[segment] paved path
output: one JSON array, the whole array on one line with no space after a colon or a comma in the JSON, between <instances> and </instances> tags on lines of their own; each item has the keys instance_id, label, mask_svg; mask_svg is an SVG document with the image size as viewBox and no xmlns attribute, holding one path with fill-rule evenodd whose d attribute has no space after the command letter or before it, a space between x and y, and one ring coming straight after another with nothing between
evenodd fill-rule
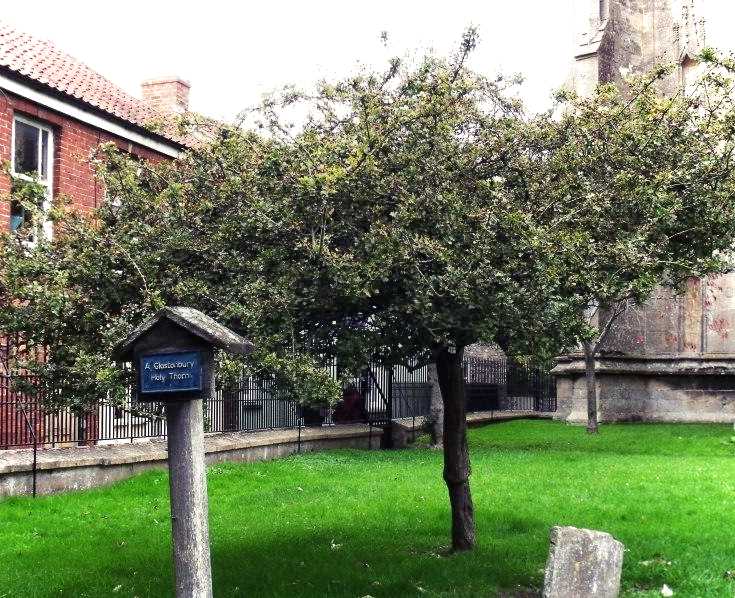
<instances>
[{"instance_id":1,"label":"paved path","mask_svg":"<svg viewBox=\"0 0 735 598\"><path fill-rule=\"evenodd\" d=\"M485 411L481 412L467 413L467 422L469 427L491 423L520 419L553 419L554 413L550 412L518 411ZM424 416L419 416L414 419L411 417L401 418L395 421L405 427L412 427L415 420L415 427L418 428L422 426L425 420Z\"/></svg>"},{"instance_id":2,"label":"paved path","mask_svg":"<svg viewBox=\"0 0 735 598\"><path fill-rule=\"evenodd\" d=\"M148 462L165 461L167 457L167 443L162 439L141 442L41 449L37 454L37 470L65 469L79 467L110 466ZM282 429L254 432L222 433L207 435L205 439L205 450L208 454L229 452L298 442L298 429ZM371 446L378 447L382 429L362 424L342 424L329 427L303 428L301 434L302 442L346 440L373 435ZM472 426L515 419L544 418L550 419L554 414L526 411L491 411L467 414L468 425ZM33 449L0 450L0 475L32 470ZM417 417L414 422L414 418L403 418L396 421L403 427L419 429L425 418Z\"/></svg>"}]
</instances>

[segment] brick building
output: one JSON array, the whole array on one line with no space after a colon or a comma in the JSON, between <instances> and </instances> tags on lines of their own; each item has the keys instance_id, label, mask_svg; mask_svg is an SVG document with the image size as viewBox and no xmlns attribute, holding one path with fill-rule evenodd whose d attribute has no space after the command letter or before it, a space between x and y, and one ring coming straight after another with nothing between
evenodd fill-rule
<instances>
[{"instance_id":1,"label":"brick building","mask_svg":"<svg viewBox=\"0 0 735 598\"><path fill-rule=\"evenodd\" d=\"M47 189L46 208L52 198L62 195L70 198L72 205L83 211L93 210L105 199L104 189L94 175L89 156L100 143L112 142L131 155L150 161L176 158L192 141L179 135L171 116L188 111L189 84L177 78L158 79L142 83L142 100L132 96L81 62L51 44L0 22L0 163L9 165L0 172L0 228L14 230L29 220L29 216L19 204L6 201L13 185L36 179ZM12 444L12 438L18 436L18 426L28 428L25 415L12 406L19 396L9 386L7 371L8 342L6 338L0 345L0 447ZM67 425L78 430L69 433L79 440L78 428L97 427L96 415L87 422L70 416ZM36 234L53 235L51 222L34 222ZM37 422L38 431L51 423Z\"/></svg>"},{"instance_id":2,"label":"brick building","mask_svg":"<svg viewBox=\"0 0 735 598\"><path fill-rule=\"evenodd\" d=\"M187 111L189 84L174 77L144 82L142 86L143 100L133 97L78 60L58 49L54 45L0 23L0 160L10 162L11 175L19 180L32 175L48 187L49 197L64 194L72 199L73 204L84 210L94 209L105 196L94 176L89 160L90 153L100 143L113 142L126 151L143 159L163 159L176 157L189 142L170 130L176 127L156 126L155 133L149 125L170 122L170 115ZM25 217L20 207L3 202L0 206L0 227L17 227ZM4 174L0 178L0 193L9 193L12 178ZM47 224L44 234L53 234Z\"/></svg>"}]
</instances>

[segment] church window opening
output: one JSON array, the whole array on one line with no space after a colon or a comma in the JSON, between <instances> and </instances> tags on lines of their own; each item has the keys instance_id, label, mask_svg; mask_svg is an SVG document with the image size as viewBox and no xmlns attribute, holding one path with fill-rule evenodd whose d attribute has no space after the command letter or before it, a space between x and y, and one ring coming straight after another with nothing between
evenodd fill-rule
<instances>
[{"instance_id":1,"label":"church window opening","mask_svg":"<svg viewBox=\"0 0 735 598\"><path fill-rule=\"evenodd\" d=\"M606 21L609 17L609 0L599 0L599 15L600 21Z\"/></svg>"}]
</instances>

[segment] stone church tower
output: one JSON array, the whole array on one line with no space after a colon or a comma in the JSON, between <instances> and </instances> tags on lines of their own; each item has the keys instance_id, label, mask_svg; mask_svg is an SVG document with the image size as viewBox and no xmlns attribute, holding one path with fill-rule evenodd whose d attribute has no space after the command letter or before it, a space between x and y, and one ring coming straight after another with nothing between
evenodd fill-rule
<instances>
[{"instance_id":1,"label":"stone church tower","mask_svg":"<svg viewBox=\"0 0 735 598\"><path fill-rule=\"evenodd\" d=\"M683 293L678 295L661 288L648 303L625 314L616 324L598 361L599 414L602 421L633 420L735 422L735 273L720 277L689 281ZM590 94L599 83L612 82L624 87L625 74L645 71L662 62L679 64L679 68L662 83L663 92L672 93L696 76L697 63L694 58L705 45L704 22L697 19L697 0L576 0L582 29L575 57L573 84L579 94ZM576 422L586 421L586 398L583 359L576 354L560 358L554 373L558 376L558 418Z\"/></svg>"},{"instance_id":2,"label":"stone church tower","mask_svg":"<svg viewBox=\"0 0 735 598\"><path fill-rule=\"evenodd\" d=\"M698 19L696 12L698 0L576 0L578 20L582 29L578 42L573 77L576 91L584 95L590 94L599 83L615 83L623 86L623 77L628 73L645 72L660 63L678 63L681 68L664 82L662 92L673 93L696 69L695 56L705 47L704 22Z\"/></svg>"}]
</instances>

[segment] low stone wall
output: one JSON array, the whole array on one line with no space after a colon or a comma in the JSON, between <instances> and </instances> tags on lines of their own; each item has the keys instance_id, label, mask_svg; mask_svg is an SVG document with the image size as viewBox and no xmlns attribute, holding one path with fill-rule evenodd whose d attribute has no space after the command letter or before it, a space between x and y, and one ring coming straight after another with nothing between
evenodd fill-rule
<instances>
[{"instance_id":1,"label":"low stone wall","mask_svg":"<svg viewBox=\"0 0 735 598\"><path fill-rule=\"evenodd\" d=\"M38 455L36 481L38 494L49 494L62 491L77 490L107 485L148 470L165 468L167 463L166 441L152 441L143 443L39 450ZM275 430L252 433L234 433L210 435L205 440L207 463L230 461L248 462L273 459L290 455L299 451L298 430ZM383 429L361 425L341 425L333 427L302 429L300 448L302 452L344 448L375 449L381 446ZM33 450L0 451L0 497L31 494L33 479Z\"/></svg>"},{"instance_id":2,"label":"low stone wall","mask_svg":"<svg viewBox=\"0 0 735 598\"><path fill-rule=\"evenodd\" d=\"M729 423L735 422L735 364L732 358L722 359L705 358L695 359L652 357L603 357L598 360L596 373L600 421L618 421ZM587 423L586 388L583 359L565 358L552 372L557 378L558 409L554 417L571 423Z\"/></svg>"}]
</instances>

